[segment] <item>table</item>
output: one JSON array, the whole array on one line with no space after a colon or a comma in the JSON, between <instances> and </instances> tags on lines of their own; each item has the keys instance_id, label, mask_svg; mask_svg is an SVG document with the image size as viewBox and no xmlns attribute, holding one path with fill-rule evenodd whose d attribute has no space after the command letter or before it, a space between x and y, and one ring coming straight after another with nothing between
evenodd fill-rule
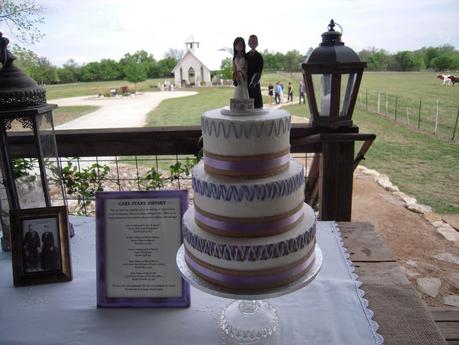
<instances>
[{"instance_id":1,"label":"table","mask_svg":"<svg viewBox=\"0 0 459 345\"><path fill-rule=\"evenodd\" d=\"M338 222L341 231L344 244L350 254L350 258L355 266L367 298L369 302L369 306L375 314L374 319L380 326L378 332L385 338L385 344L413 345L418 344L447 344L432 318L428 310L392 256L388 247L370 223L356 222Z\"/></svg>"},{"instance_id":2,"label":"table","mask_svg":"<svg viewBox=\"0 0 459 345\"><path fill-rule=\"evenodd\" d=\"M356 272L360 277L370 307L375 314L373 319L379 324L379 332L385 339L385 344L399 344L408 345L420 344L445 345L446 343L431 317L428 311L404 275L385 244L369 223L344 223L339 223L344 243L356 268ZM107 330L116 328L118 333L131 339L136 340L136 329L122 327L126 324L118 317L123 311L104 310L98 313L98 320L102 317ZM13 308L26 312L30 309L30 304L34 304L35 309L40 305L45 305L47 300L39 295L29 293L23 287L20 291L24 298L24 303ZM170 314L180 312L186 313L186 310L179 311L163 310L164 319L154 326L165 332L173 331L167 321ZM139 320L138 329L147 329L152 326L148 322L148 318L151 313L148 309L136 311ZM78 339L78 324L72 330L72 334L65 334L72 344L83 344ZM83 314L90 318L96 313L82 306L75 308L74 312ZM202 313L210 313L220 309L223 305L212 307L206 306L195 312ZM89 258L83 256L74 258L74 265ZM78 297L68 295L68 303L77 302ZM45 287L50 290L59 289L59 284L52 284ZM77 234L72 240L74 244L82 239ZM177 337L187 342L186 334ZM94 272L79 272L93 276ZM1 275L0 279L12 279ZM66 315L62 314L61 319L65 320ZM45 321L37 319L37 322L45 323ZM93 218L88 220L89 223L94 222ZM185 327L194 327L191 323ZM3 337L0 333L0 345ZM0 303L7 303L3 299ZM87 250L93 251L94 247Z\"/></svg>"}]
</instances>

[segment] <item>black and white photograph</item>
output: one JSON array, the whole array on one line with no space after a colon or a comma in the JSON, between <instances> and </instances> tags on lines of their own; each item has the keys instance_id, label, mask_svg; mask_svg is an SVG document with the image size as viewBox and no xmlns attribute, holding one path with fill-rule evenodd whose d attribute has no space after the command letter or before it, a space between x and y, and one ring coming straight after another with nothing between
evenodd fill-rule
<instances>
[{"instance_id":1,"label":"black and white photograph","mask_svg":"<svg viewBox=\"0 0 459 345\"><path fill-rule=\"evenodd\" d=\"M60 259L59 236L57 222L57 218L42 218L40 219L27 219L22 221L23 243L23 249L24 271L26 273L58 270L60 267Z\"/></svg>"}]
</instances>

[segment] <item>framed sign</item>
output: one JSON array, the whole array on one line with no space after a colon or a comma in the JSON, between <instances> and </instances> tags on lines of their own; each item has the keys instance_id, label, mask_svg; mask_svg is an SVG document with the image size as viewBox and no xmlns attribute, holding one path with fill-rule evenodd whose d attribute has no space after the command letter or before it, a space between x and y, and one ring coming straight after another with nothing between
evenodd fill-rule
<instances>
[{"instance_id":1,"label":"framed sign","mask_svg":"<svg viewBox=\"0 0 459 345\"><path fill-rule=\"evenodd\" d=\"M72 275L69 242L68 222L67 209L65 206L41 208L10 210L12 257L14 285L19 286L48 283L68 281L72 280Z\"/></svg>"},{"instance_id":2,"label":"framed sign","mask_svg":"<svg viewBox=\"0 0 459 345\"><path fill-rule=\"evenodd\" d=\"M176 265L176 254L182 242L182 217L188 206L188 192L184 190L174 191L109 192L101 192L96 194L96 243L97 277L97 307L188 307L190 303L190 293L189 284L182 278Z\"/></svg>"}]
</instances>

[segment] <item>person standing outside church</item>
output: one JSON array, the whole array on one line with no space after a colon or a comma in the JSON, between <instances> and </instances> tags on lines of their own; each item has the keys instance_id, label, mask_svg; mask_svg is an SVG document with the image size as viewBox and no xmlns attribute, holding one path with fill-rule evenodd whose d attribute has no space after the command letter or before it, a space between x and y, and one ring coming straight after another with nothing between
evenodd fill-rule
<instances>
[{"instance_id":1,"label":"person standing outside church","mask_svg":"<svg viewBox=\"0 0 459 345\"><path fill-rule=\"evenodd\" d=\"M288 85L288 102L293 102L293 88L291 82L289 82Z\"/></svg>"},{"instance_id":2,"label":"person standing outside church","mask_svg":"<svg viewBox=\"0 0 459 345\"><path fill-rule=\"evenodd\" d=\"M269 104L273 104L272 103L274 92L274 87L271 82L270 82L268 86L268 91L269 101L268 99Z\"/></svg>"},{"instance_id":3,"label":"person standing outside church","mask_svg":"<svg viewBox=\"0 0 459 345\"><path fill-rule=\"evenodd\" d=\"M274 89L275 97L275 102L276 104L280 104L281 102L282 87L281 86L279 81L277 81Z\"/></svg>"},{"instance_id":4,"label":"person standing outside church","mask_svg":"<svg viewBox=\"0 0 459 345\"><path fill-rule=\"evenodd\" d=\"M300 82L299 87L299 104L303 103L304 105L305 103L305 87L303 82Z\"/></svg>"},{"instance_id":5,"label":"person standing outside church","mask_svg":"<svg viewBox=\"0 0 459 345\"><path fill-rule=\"evenodd\" d=\"M247 68L247 75L249 96L254 99L254 106L256 109L263 108L262 93L261 95L260 81L264 63L262 56L256 49L258 45L258 39L256 35L250 35L248 42L248 44L251 49L247 54L246 57L248 65Z\"/></svg>"}]
</instances>

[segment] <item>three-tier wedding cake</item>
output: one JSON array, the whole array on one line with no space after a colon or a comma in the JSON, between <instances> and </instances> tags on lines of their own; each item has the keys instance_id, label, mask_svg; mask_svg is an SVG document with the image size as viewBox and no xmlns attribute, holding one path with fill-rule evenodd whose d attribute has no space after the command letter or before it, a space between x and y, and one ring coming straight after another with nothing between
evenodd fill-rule
<instances>
[{"instance_id":1,"label":"three-tier wedding cake","mask_svg":"<svg viewBox=\"0 0 459 345\"><path fill-rule=\"evenodd\" d=\"M183 218L183 233L186 263L194 273L207 281L224 287L249 290L277 287L295 280L307 273L314 261L315 237L315 216L311 207L304 203L304 166L290 157L289 137L291 118L287 111L276 109L253 109L253 100L242 100L232 99L230 109L216 109L204 113L201 118L204 152L204 159L192 170L192 186L194 193L194 207L189 208Z\"/></svg>"}]
</instances>

